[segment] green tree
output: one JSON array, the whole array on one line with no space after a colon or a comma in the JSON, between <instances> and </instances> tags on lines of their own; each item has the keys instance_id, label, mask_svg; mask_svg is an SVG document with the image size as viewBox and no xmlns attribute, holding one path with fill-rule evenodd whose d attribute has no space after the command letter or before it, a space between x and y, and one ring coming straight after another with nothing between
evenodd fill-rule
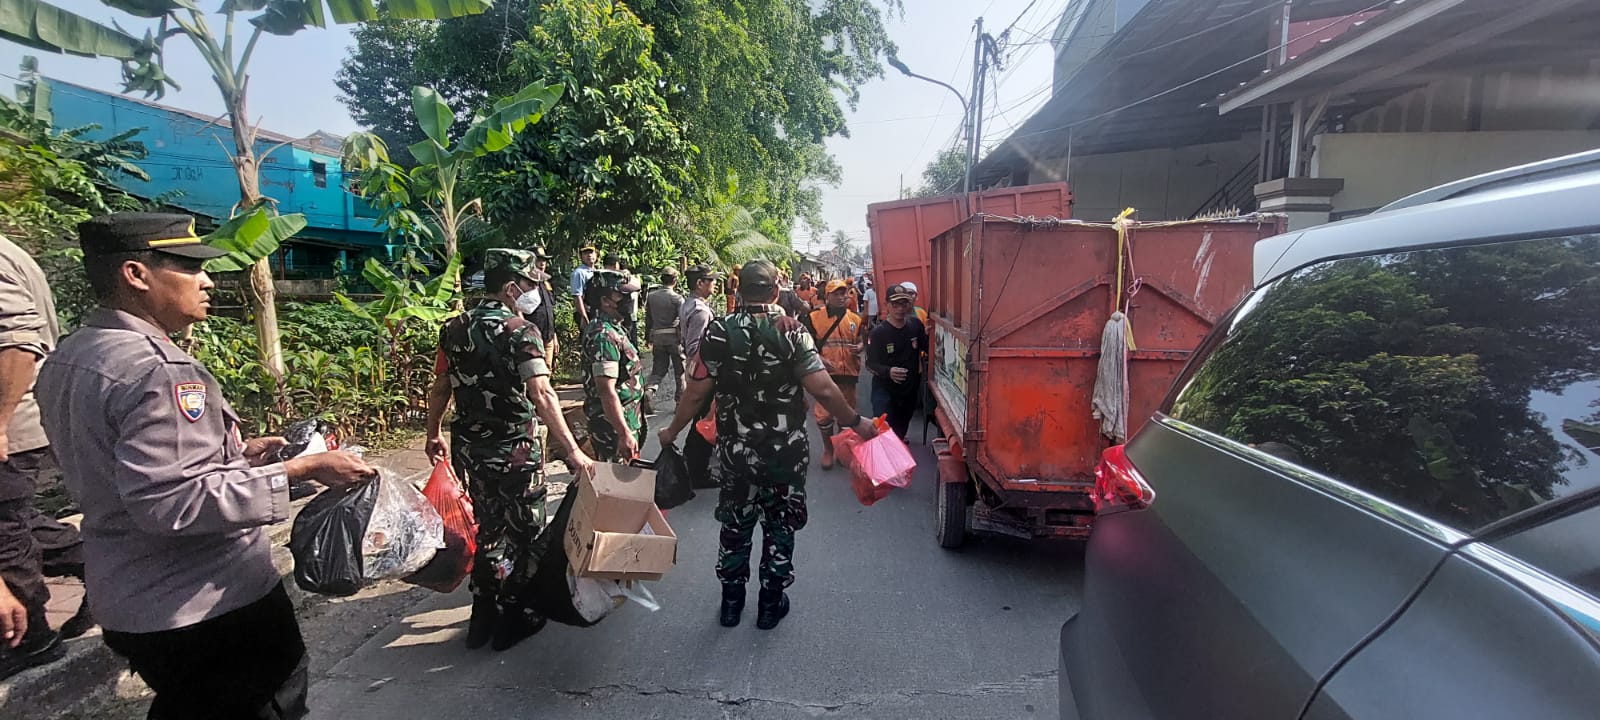
<instances>
[{"instance_id":1,"label":"green tree","mask_svg":"<svg viewBox=\"0 0 1600 720\"><path fill-rule=\"evenodd\" d=\"M694 244L691 255L699 259L708 260L718 267L737 267L758 257L783 263L794 254L787 244L773 239L763 231L763 223L746 203L752 198L739 192L737 179L730 181L728 189L711 205L697 210L698 216L690 222Z\"/></svg>"},{"instance_id":2,"label":"green tree","mask_svg":"<svg viewBox=\"0 0 1600 720\"><path fill-rule=\"evenodd\" d=\"M588 242L631 254L635 261L657 262L668 257L669 214L682 195L693 148L685 142L662 97L663 74L652 55L653 35L625 5L611 0L550 0L537 7L527 41L514 44L511 74L520 79L545 78L574 89L567 101L553 108L540 126L517 138L504 153L484 158L477 170L474 185L482 195L489 218L527 242L540 242L562 257Z\"/></svg>"},{"instance_id":3,"label":"green tree","mask_svg":"<svg viewBox=\"0 0 1600 720\"><path fill-rule=\"evenodd\" d=\"M600 133L593 145L626 147L629 152L612 158L642 157L666 171L665 182L677 189L672 204L695 206L691 210L634 212L642 203L628 201L620 212L603 213L601 234L629 245L635 237L651 238L641 246L658 249L662 234L692 244L696 231L680 222L718 204L727 177L737 174L745 191L760 204L747 204L768 236L784 241L798 217L820 228L820 184L839 181L839 170L822 143L829 137L845 134L844 106L854 104L862 84L881 73L877 60L892 48L882 21L901 8L898 0L636 0L630 3L568 0L534 2L519 27L520 5L477 18L410 24L371 23L361 29L340 81L346 103L358 120L367 118L391 144L414 136L394 77L452 78L459 86L437 85L444 96L474 108L473 98L496 97L528 77L561 78L536 64L570 68L571 78L611 79L619 62L656 78L646 95L617 97L612 83L572 85L574 118L598 105L621 111L611 125L574 124ZM536 166L554 189L525 185L523 191L589 203L585 191L605 196L596 211L615 200L640 199L666 189L643 159L621 174L591 163L590 146L558 134ZM504 223L548 239L553 249L571 246L570 231L547 213L518 218L511 214ZM521 42L532 52L518 55L529 75L499 72L507 47ZM620 57L609 44L616 37L648 58ZM646 194L616 193L610 181L641 186ZM544 163L562 152L575 159L563 166ZM648 36L638 42L636 35L634 13ZM653 136L657 144L650 150L634 149ZM580 32L573 29L571 18L583 18ZM485 193L491 211L500 204ZM664 119L656 98L665 99Z\"/></svg>"},{"instance_id":4,"label":"green tree","mask_svg":"<svg viewBox=\"0 0 1600 720\"><path fill-rule=\"evenodd\" d=\"M923 183L915 193L915 197L932 197L960 192L966 173L967 155L961 147L951 147L938 154L927 166L922 173Z\"/></svg>"},{"instance_id":5,"label":"green tree","mask_svg":"<svg viewBox=\"0 0 1600 720\"><path fill-rule=\"evenodd\" d=\"M512 96L496 101L488 114L478 114L455 141L451 139L451 130L456 124L456 115L431 87L412 88L412 111L426 137L410 146L410 155L421 164L407 172L390 161L385 144L375 135L364 133L352 137L345 161L360 174L359 192L383 208L386 233L411 235L425 233L436 237L448 262L444 287L454 294L459 294L459 261L458 242L467 219L481 212L481 199L464 197L464 176L477 163L510 147L518 135L541 121L562 94L562 86L534 82ZM431 216L433 223L425 226L411 206L421 205Z\"/></svg>"},{"instance_id":6,"label":"green tree","mask_svg":"<svg viewBox=\"0 0 1600 720\"><path fill-rule=\"evenodd\" d=\"M695 174L699 201L707 201L729 172L738 175L746 186L767 198L761 213L783 227L784 238L796 218L805 218L814 227L820 227L820 183L837 183L839 170L822 145L828 137L848 136L844 107L855 108L862 84L882 74L881 58L895 49L883 24L885 15L901 11L900 0L639 0L633 4L645 22L655 29L658 52L673 91L668 103L682 122L688 141L697 147Z\"/></svg>"},{"instance_id":7,"label":"green tree","mask_svg":"<svg viewBox=\"0 0 1600 720\"><path fill-rule=\"evenodd\" d=\"M73 329L94 302L80 269L75 227L92 216L112 211L141 209L142 203L117 189L113 180L123 175L148 181L148 175L135 164L146 156L145 145L133 139L140 132L134 129L99 142L88 138L99 126L88 126L55 132L25 104L0 97L0 231L34 256L47 274L64 329Z\"/></svg>"},{"instance_id":8,"label":"green tree","mask_svg":"<svg viewBox=\"0 0 1600 720\"><path fill-rule=\"evenodd\" d=\"M866 253L856 245L845 231L838 230L833 233L831 250L842 260L853 265L862 265L866 257Z\"/></svg>"},{"instance_id":9,"label":"green tree","mask_svg":"<svg viewBox=\"0 0 1600 720\"><path fill-rule=\"evenodd\" d=\"M391 148L396 161L408 167L415 164L406 148L426 137L412 112L402 111L410 105L412 87L431 87L451 106L465 109L452 132L464 133L473 111L488 106L493 99L514 93L520 86L510 70L514 44L528 39L530 0L507 0L485 13L440 22L412 20L381 19L358 26L353 33L355 44L350 58L343 62L335 80L341 92L340 99L357 123L371 130Z\"/></svg>"},{"instance_id":10,"label":"green tree","mask_svg":"<svg viewBox=\"0 0 1600 720\"><path fill-rule=\"evenodd\" d=\"M101 0L102 4L137 18L159 21L156 28L139 41L117 28L109 28L39 0L6 0L0 11L0 37L40 49L122 59L125 91L160 96L168 85L177 86L161 67L163 43L179 34L190 40L212 72L212 79L222 96L234 139L232 154L241 196L238 207L246 214L263 205L258 172L261 159L256 156L257 127L250 122L247 105L249 61L262 35L290 36L308 28L376 20L381 16L375 0L222 0L222 30L214 30L193 0ZM251 264L246 295L254 314L261 364L280 377L284 367L271 272L264 254ZM407 0L383 4L383 14L397 18L429 19L482 13L493 0ZM257 13L246 19L252 27L247 40L236 46L236 21L242 13ZM272 246L256 238L240 243L240 247L271 252Z\"/></svg>"}]
</instances>

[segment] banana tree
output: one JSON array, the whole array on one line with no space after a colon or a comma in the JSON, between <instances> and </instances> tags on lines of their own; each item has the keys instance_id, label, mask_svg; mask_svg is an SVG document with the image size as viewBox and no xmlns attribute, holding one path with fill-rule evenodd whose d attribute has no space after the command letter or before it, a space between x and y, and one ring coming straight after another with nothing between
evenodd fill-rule
<instances>
[{"instance_id":1,"label":"banana tree","mask_svg":"<svg viewBox=\"0 0 1600 720\"><path fill-rule=\"evenodd\" d=\"M168 86L179 87L162 69L162 50L167 39L181 35L189 39L211 70L214 83L222 95L233 137L231 156L240 189L239 213L248 215L267 202L260 190L259 159L255 152L259 123L250 122L247 100L249 61L262 35L290 36L308 28L369 21L386 17L400 19L438 19L482 13L492 5L492 0L223 0L216 14L222 15L221 31L214 30L193 0L99 0L105 6L138 18L157 21L157 27L139 39L117 27L105 26L41 0L0 0L0 38L42 50L111 58L123 61L124 92L139 92L160 98ZM261 364L280 377L284 370L275 303L275 290L265 255L251 259L247 297L255 320ZM250 14L248 38L236 45L236 22L241 14Z\"/></svg>"},{"instance_id":2,"label":"banana tree","mask_svg":"<svg viewBox=\"0 0 1600 720\"><path fill-rule=\"evenodd\" d=\"M209 260L205 263L205 270L211 273L246 271L256 262L277 250L281 243L297 233L308 224L302 214L272 215L267 207L257 207L249 212L235 217L204 237L204 241L209 245L227 251L227 255Z\"/></svg>"},{"instance_id":3,"label":"banana tree","mask_svg":"<svg viewBox=\"0 0 1600 720\"><path fill-rule=\"evenodd\" d=\"M381 297L365 304L358 303L343 293L335 293L336 300L355 316L371 324L384 337L385 353L399 376L391 379L378 378L385 386L397 390L401 398L414 398L419 396L413 383L416 358L407 353L404 339L409 321L413 319L433 327L454 312L452 304L457 295L450 285L450 279L458 276L461 264L460 255L452 255L443 273L425 283L411 278L411 273L397 275L374 258L368 260L363 272L364 279L380 293ZM423 271L419 263L410 271Z\"/></svg>"},{"instance_id":4,"label":"banana tree","mask_svg":"<svg viewBox=\"0 0 1600 720\"><path fill-rule=\"evenodd\" d=\"M390 229L398 223L410 224L416 215L402 207L416 197L433 217L432 230L419 227L418 232L437 232L444 257L457 258L463 224L474 215L482 212L482 200L457 197L460 184L473 159L508 148L518 133L538 122L563 93L563 86L535 82L513 95L496 101L488 112L477 114L464 134L453 142L448 133L455 121L454 113L432 88L416 86L412 92L413 110L426 138L408 147L419 165L407 173L390 161L384 143L372 133L357 133L347 139L346 166L361 174L360 191L387 210L383 220ZM447 288L459 299L459 265L451 265L445 276Z\"/></svg>"}]
</instances>

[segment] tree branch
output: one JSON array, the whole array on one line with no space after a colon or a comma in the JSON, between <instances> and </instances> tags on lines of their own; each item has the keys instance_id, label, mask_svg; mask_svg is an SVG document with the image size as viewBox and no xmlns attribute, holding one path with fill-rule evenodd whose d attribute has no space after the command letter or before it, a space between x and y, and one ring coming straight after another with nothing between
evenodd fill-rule
<instances>
[{"instance_id":1,"label":"tree branch","mask_svg":"<svg viewBox=\"0 0 1600 720\"><path fill-rule=\"evenodd\" d=\"M263 30L260 26L256 26L241 55L237 65L236 75L242 79L246 77L246 72L249 62L257 43L263 32Z\"/></svg>"},{"instance_id":2,"label":"tree branch","mask_svg":"<svg viewBox=\"0 0 1600 720\"><path fill-rule=\"evenodd\" d=\"M211 137L224 151L229 160L237 163L237 157L233 148L229 148L219 137L213 134ZM216 124L219 119L223 116L219 116L206 126L200 129L203 131L212 124Z\"/></svg>"}]
</instances>

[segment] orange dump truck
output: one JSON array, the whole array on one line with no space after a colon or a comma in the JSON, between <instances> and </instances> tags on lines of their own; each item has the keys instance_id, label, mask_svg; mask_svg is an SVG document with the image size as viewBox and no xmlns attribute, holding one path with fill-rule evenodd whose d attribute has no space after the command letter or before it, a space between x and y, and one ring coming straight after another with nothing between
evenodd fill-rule
<instances>
[{"instance_id":1,"label":"orange dump truck","mask_svg":"<svg viewBox=\"0 0 1600 720\"><path fill-rule=\"evenodd\" d=\"M929 307L935 291L931 286L929 240L947 231L973 212L984 212L997 215L1064 219L1070 217L1072 196L1067 183L1050 183L990 190L965 196L953 195L877 203L868 206L868 222L875 284L881 295L891 285L907 281L917 283L920 306Z\"/></svg>"},{"instance_id":2,"label":"orange dump truck","mask_svg":"<svg viewBox=\"0 0 1600 720\"><path fill-rule=\"evenodd\" d=\"M939 461L938 540L944 547L956 547L969 530L1025 537L1087 537L1093 518L1094 469L1108 441L1091 409L1106 324L1116 309L1125 311L1132 341L1122 366L1130 437L1157 408L1172 382L1209 330L1245 295L1251 285L1253 247L1258 240L1283 232L1282 220L1274 215L1201 222L1128 223L1122 233L1113 224L1072 221L1029 222L979 213L928 242L932 352L928 374L942 436L934 442Z\"/></svg>"}]
</instances>

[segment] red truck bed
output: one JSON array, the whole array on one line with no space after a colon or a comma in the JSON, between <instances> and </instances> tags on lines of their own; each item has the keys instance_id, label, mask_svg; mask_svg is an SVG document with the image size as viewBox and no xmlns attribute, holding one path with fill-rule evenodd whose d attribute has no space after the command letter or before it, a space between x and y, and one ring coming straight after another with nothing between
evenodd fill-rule
<instances>
[{"instance_id":1,"label":"red truck bed","mask_svg":"<svg viewBox=\"0 0 1600 720\"><path fill-rule=\"evenodd\" d=\"M1092 515L1093 470L1107 442L1091 412L1103 328L1112 313L1119 266L1119 233L1107 225L1069 222L1030 224L976 216L931 241L933 352L929 374L950 456L963 462L968 473L940 479L964 484L975 477L977 528L1033 535L1086 536ZM1194 349L1251 286L1253 244L1282 230L1281 219L1265 217L1229 221L1131 224L1122 268L1124 288L1137 288L1127 304L1135 347L1128 360L1130 407L1128 430L1130 437L1157 408Z\"/></svg>"},{"instance_id":2,"label":"red truck bed","mask_svg":"<svg viewBox=\"0 0 1600 720\"><path fill-rule=\"evenodd\" d=\"M882 293L892 284L910 280L918 285L920 306L931 307L934 290L929 272L929 240L949 230L970 214L967 210L1005 216L1031 216L1039 218L1069 218L1072 195L1066 182L997 189L973 194L968 197L953 195L878 203L867 206L875 284Z\"/></svg>"}]
</instances>

